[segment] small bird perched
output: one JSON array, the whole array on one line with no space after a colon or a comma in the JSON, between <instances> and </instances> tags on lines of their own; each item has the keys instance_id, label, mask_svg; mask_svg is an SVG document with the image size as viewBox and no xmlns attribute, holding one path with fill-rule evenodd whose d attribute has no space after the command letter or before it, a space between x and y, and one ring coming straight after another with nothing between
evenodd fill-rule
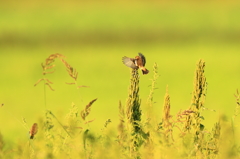
<instances>
[{"instance_id":1,"label":"small bird perched","mask_svg":"<svg viewBox=\"0 0 240 159\"><path fill-rule=\"evenodd\" d=\"M144 67L146 63L146 59L144 55L140 53L138 54L139 56L134 57L136 58L131 58L124 56L122 59L123 63L127 66L131 68L136 69L140 68L141 69L143 74L147 74L150 72Z\"/></svg>"}]
</instances>

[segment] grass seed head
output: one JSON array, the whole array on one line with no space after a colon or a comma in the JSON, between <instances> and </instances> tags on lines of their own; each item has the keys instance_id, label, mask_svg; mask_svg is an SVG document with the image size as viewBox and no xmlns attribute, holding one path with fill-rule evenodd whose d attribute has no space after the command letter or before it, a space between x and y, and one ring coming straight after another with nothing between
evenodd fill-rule
<instances>
[{"instance_id":1,"label":"grass seed head","mask_svg":"<svg viewBox=\"0 0 240 159\"><path fill-rule=\"evenodd\" d=\"M90 101L88 105L86 105L85 109L81 111L81 116L84 121L89 114L90 113L92 104L97 100L97 99L98 98L94 99L91 101Z\"/></svg>"},{"instance_id":2,"label":"grass seed head","mask_svg":"<svg viewBox=\"0 0 240 159\"><path fill-rule=\"evenodd\" d=\"M37 133L38 131L38 124L36 123L34 123L31 128L29 132L30 136L30 140L31 138L32 140Z\"/></svg>"}]
</instances>

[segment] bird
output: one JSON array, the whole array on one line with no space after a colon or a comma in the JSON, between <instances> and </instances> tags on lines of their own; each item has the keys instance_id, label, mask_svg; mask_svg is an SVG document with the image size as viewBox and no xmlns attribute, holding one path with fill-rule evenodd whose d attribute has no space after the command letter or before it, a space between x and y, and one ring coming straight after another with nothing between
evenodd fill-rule
<instances>
[{"instance_id":1,"label":"bird","mask_svg":"<svg viewBox=\"0 0 240 159\"><path fill-rule=\"evenodd\" d=\"M34 138L34 134L35 136L38 130L38 126L37 123L34 123L31 128L29 132L30 135L30 139L33 139Z\"/></svg>"},{"instance_id":2,"label":"bird","mask_svg":"<svg viewBox=\"0 0 240 159\"><path fill-rule=\"evenodd\" d=\"M131 58L124 56L122 59L123 63L128 67L135 69L136 69L140 68L142 71L143 75L150 73L148 72L150 71L145 68L146 60L145 56L141 53L138 53L138 56L134 57L136 58Z\"/></svg>"}]
</instances>

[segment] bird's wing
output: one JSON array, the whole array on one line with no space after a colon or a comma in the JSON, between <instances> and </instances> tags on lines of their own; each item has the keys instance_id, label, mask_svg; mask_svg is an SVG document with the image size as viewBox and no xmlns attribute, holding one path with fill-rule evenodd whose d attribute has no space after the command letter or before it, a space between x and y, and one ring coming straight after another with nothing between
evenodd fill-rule
<instances>
[{"instance_id":1,"label":"bird's wing","mask_svg":"<svg viewBox=\"0 0 240 159\"><path fill-rule=\"evenodd\" d=\"M146 62L146 59L144 55L140 53L139 54L140 58L141 56L143 66L145 66Z\"/></svg>"},{"instance_id":2,"label":"bird's wing","mask_svg":"<svg viewBox=\"0 0 240 159\"><path fill-rule=\"evenodd\" d=\"M138 68L134 63L134 61L135 59L124 56L122 59L123 63L127 66L134 69Z\"/></svg>"}]
</instances>

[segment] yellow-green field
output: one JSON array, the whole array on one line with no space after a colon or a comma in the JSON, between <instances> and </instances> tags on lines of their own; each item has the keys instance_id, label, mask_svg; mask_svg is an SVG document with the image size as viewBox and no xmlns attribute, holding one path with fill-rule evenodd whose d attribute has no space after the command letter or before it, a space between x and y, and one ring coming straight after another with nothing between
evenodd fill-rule
<instances>
[{"instance_id":1,"label":"yellow-green field","mask_svg":"<svg viewBox=\"0 0 240 159\"><path fill-rule=\"evenodd\" d=\"M234 96L240 85L240 3L234 1L228 2L188 2L144 1L120 2L116 1L88 2L75 1L66 3L55 1L25 1L19 2L0 2L0 71L1 77L0 90L0 104L4 105L0 109L0 132L3 136L4 146L0 151L0 158L6 153L17 152L16 148L20 145L28 145L29 139L29 129L33 123L40 123L45 120L45 113L46 109L51 111L63 125L73 102L78 108L80 113L90 101L97 98L96 102L92 105L88 120L95 120L85 127L96 135L101 135L105 123L109 118L111 121L106 128L112 133L111 138L113 144L118 132L119 116L119 100L124 106L128 97L128 90L130 82L130 69L123 65L121 60L123 56L135 57L141 51L147 58L146 68L150 70L149 75L140 75L140 92L142 115L143 122L147 117L147 101L152 83L154 62L158 64L158 79L156 85L158 89L154 90L153 101L154 113L158 122L162 120L163 103L167 85L171 101L171 113L174 117L179 111L188 109L191 104L195 69L197 61L202 58L206 63L205 73L207 80L207 92L204 106L209 109L202 112L204 118L203 122L206 127L206 131L210 131L221 115L225 114L230 125L236 106L236 100ZM66 82L73 82L62 63L56 58L54 72L45 76L53 82L52 86L55 91L51 91L47 86L44 94L44 83L39 83L35 88L34 85L39 79L43 78L41 65L50 55L59 53L65 56L65 60L78 72L77 84L87 86L76 89L76 85L67 85ZM43 139L44 132L43 127L39 127L39 131L34 140ZM240 118L236 117L235 125L237 128ZM32 150L30 146L23 152ZM40 154L34 157L42 157ZM22 122L24 117L26 123Z\"/></svg>"}]
</instances>

